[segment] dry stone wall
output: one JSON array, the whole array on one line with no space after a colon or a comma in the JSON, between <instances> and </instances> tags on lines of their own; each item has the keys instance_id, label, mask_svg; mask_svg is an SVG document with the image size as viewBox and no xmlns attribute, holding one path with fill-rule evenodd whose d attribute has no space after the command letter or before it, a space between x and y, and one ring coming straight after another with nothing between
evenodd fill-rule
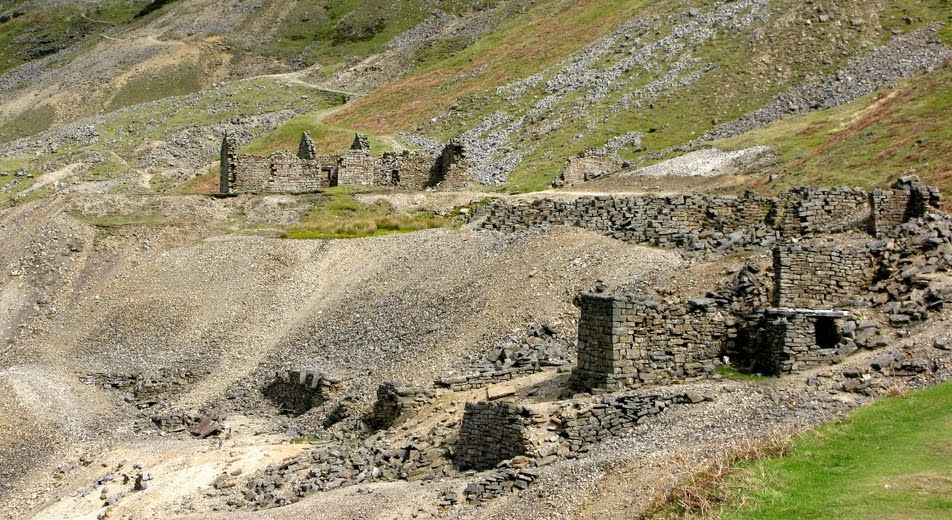
<instances>
[{"instance_id":1,"label":"dry stone wall","mask_svg":"<svg viewBox=\"0 0 952 520\"><path fill-rule=\"evenodd\" d=\"M495 467L499 462L532 452L533 446L528 434L529 411L521 406L502 401L489 401L485 402L466 402L455 458L455 463L459 469L489 469Z\"/></svg>"},{"instance_id":2,"label":"dry stone wall","mask_svg":"<svg viewBox=\"0 0 952 520\"><path fill-rule=\"evenodd\" d=\"M896 227L913 219L921 217L931 208L940 208L941 196L939 190L935 187L930 187L922 184L916 176L907 176L897 180L889 190L875 190L869 194L869 204L871 208L871 217L869 225L869 232L879 238Z\"/></svg>"},{"instance_id":3,"label":"dry stone wall","mask_svg":"<svg viewBox=\"0 0 952 520\"><path fill-rule=\"evenodd\" d=\"M806 238L848 231L867 231L872 227L881 232L911 218L922 216L929 207L939 207L938 193L912 181L896 185L890 193L878 192L868 193L856 188L798 188L775 197L767 197L751 192L738 196L723 196L703 194L578 197L570 201L546 198L514 203L497 200L478 212L477 217L484 217L481 228L506 232L557 225L567 225L589 229L624 241L691 250L729 250L768 246L783 239Z\"/></svg>"},{"instance_id":4,"label":"dry stone wall","mask_svg":"<svg viewBox=\"0 0 952 520\"><path fill-rule=\"evenodd\" d=\"M672 384L713 375L716 359L736 336L735 320L728 310L713 300L702 299L676 305L629 297L587 293L580 296L581 314L579 325L578 364L572 375L573 387L584 390L600 389L613 390L649 385Z\"/></svg>"},{"instance_id":5,"label":"dry stone wall","mask_svg":"<svg viewBox=\"0 0 952 520\"><path fill-rule=\"evenodd\" d=\"M738 336L735 363L748 369L752 372L773 375L796 372L812 367L836 363L857 349L853 336L856 330L844 328L849 316L847 312L797 309L768 309L749 320L741 329Z\"/></svg>"},{"instance_id":6,"label":"dry stone wall","mask_svg":"<svg viewBox=\"0 0 952 520\"><path fill-rule=\"evenodd\" d=\"M558 412L554 420L560 425L559 434L572 452L577 453L592 444L613 437L622 436L634 426L645 423L650 418L663 412L675 404L695 404L706 400L702 395L694 393L654 392L640 395L622 395L604 399L603 401L581 409L569 407Z\"/></svg>"},{"instance_id":7,"label":"dry stone wall","mask_svg":"<svg viewBox=\"0 0 952 520\"><path fill-rule=\"evenodd\" d=\"M826 309L849 306L853 297L868 290L873 278L873 258L864 243L828 240L779 245L773 249L775 286L773 294L775 307Z\"/></svg>"}]
</instances>

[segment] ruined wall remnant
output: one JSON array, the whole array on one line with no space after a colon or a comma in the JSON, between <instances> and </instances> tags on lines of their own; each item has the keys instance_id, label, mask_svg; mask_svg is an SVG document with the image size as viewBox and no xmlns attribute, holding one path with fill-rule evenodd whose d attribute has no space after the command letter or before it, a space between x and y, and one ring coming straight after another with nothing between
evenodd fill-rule
<instances>
[{"instance_id":1,"label":"ruined wall remnant","mask_svg":"<svg viewBox=\"0 0 952 520\"><path fill-rule=\"evenodd\" d=\"M222 139L220 151L220 170L219 189L220 193L229 193L235 180L235 165L237 158L236 146L233 140L229 135L225 134Z\"/></svg>"},{"instance_id":2,"label":"ruined wall remnant","mask_svg":"<svg viewBox=\"0 0 952 520\"><path fill-rule=\"evenodd\" d=\"M850 314L840 311L772 308L750 317L740 330L737 338L734 362L753 373L772 375L795 372L812 367L840 362L842 358L856 350L855 343L843 326Z\"/></svg>"},{"instance_id":3,"label":"ruined wall remnant","mask_svg":"<svg viewBox=\"0 0 952 520\"><path fill-rule=\"evenodd\" d=\"M297 155L300 159L311 160L316 159L317 155L316 147L313 140L307 132L303 132L302 135Z\"/></svg>"},{"instance_id":4,"label":"ruined wall remnant","mask_svg":"<svg viewBox=\"0 0 952 520\"><path fill-rule=\"evenodd\" d=\"M912 219L922 217L930 209L939 208L941 203L941 195L937 187L929 187L920 182L917 176L909 176L898 179L889 190L874 190L869 195L869 202L871 209L871 218L869 224L869 232L873 235L878 237L882 236L890 230Z\"/></svg>"},{"instance_id":5,"label":"ruined wall remnant","mask_svg":"<svg viewBox=\"0 0 952 520\"><path fill-rule=\"evenodd\" d=\"M873 272L873 258L864 243L827 240L778 245L773 249L775 286L773 293L775 307L819 309L830 309L849 305L855 296L868 290L872 282Z\"/></svg>"},{"instance_id":6,"label":"ruined wall remnant","mask_svg":"<svg viewBox=\"0 0 952 520\"><path fill-rule=\"evenodd\" d=\"M533 446L528 436L527 426L529 413L524 407L501 401L493 402L467 402L462 420L459 439L456 450L455 463L460 470L494 468L499 462L521 455L525 455L532 452Z\"/></svg>"},{"instance_id":7,"label":"ruined wall remnant","mask_svg":"<svg viewBox=\"0 0 952 520\"><path fill-rule=\"evenodd\" d=\"M436 393L431 389L426 389L406 387L398 387L394 382L384 382L377 388L376 400L372 409L365 419L368 425L375 430L386 429L399 424L411 412L432 401Z\"/></svg>"},{"instance_id":8,"label":"ruined wall remnant","mask_svg":"<svg viewBox=\"0 0 952 520\"><path fill-rule=\"evenodd\" d=\"M671 384L713 375L715 361L736 335L735 320L726 309L713 300L700 299L680 304L670 304L621 296L585 293L580 296L581 314L579 323L578 364L572 375L573 387L582 390L614 390L661 384Z\"/></svg>"},{"instance_id":9,"label":"ruined wall remnant","mask_svg":"<svg viewBox=\"0 0 952 520\"><path fill-rule=\"evenodd\" d=\"M813 237L851 231L880 233L910 218L922 216L928 209L939 205L938 190L923 187L915 178L895 186L893 190L869 193L855 188L797 188L776 197L767 197L751 192L738 196L700 194L579 197L569 201L546 198L516 203L497 200L480 210L481 228L505 232L556 225L567 225L589 229L624 241L691 250L740 250L768 246L778 241Z\"/></svg>"},{"instance_id":10,"label":"ruined wall remnant","mask_svg":"<svg viewBox=\"0 0 952 520\"><path fill-rule=\"evenodd\" d=\"M389 152L377 157L371 155L369 139L365 135L357 134L350 150L340 154L318 154L308 133L303 133L296 156L282 151L265 157L237 153L233 144L227 136L223 139L220 159L221 163L219 189L221 193L306 193L337 186L377 186L398 189L420 190L433 188L446 189L461 189L469 183L468 172L462 160L462 151L451 145L438 157L411 151Z\"/></svg>"},{"instance_id":11,"label":"ruined wall remnant","mask_svg":"<svg viewBox=\"0 0 952 520\"><path fill-rule=\"evenodd\" d=\"M623 435L636 425L642 424L674 405L683 404L697 404L706 400L701 394L690 393L656 392L603 397L603 401L583 408L573 406L567 407L557 412L557 422L560 426L559 435L565 439L571 452L577 452L584 447L609 438Z\"/></svg>"},{"instance_id":12,"label":"ruined wall remnant","mask_svg":"<svg viewBox=\"0 0 952 520\"><path fill-rule=\"evenodd\" d=\"M292 370L290 371L277 373L274 380L262 390L263 395L283 411L295 415L300 415L332 398L338 388L339 380L323 373L309 370L303 371Z\"/></svg>"}]
</instances>

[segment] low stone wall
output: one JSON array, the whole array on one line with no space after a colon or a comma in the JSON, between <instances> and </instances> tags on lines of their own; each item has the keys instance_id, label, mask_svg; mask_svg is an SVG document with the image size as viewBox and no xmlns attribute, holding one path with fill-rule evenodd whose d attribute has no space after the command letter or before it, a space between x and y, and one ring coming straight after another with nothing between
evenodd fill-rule
<instances>
[{"instance_id":1,"label":"low stone wall","mask_svg":"<svg viewBox=\"0 0 952 520\"><path fill-rule=\"evenodd\" d=\"M532 443L528 436L527 428L530 412L523 407L502 401L493 402L467 402L461 423L459 440L456 448L455 463L460 470L494 468L499 462L532 452Z\"/></svg>"},{"instance_id":2,"label":"low stone wall","mask_svg":"<svg viewBox=\"0 0 952 520\"><path fill-rule=\"evenodd\" d=\"M386 382L377 387L376 400L372 409L365 419L367 423L372 429L377 430L389 428L399 424L408 415L420 407L431 402L435 396L435 390L406 387L398 387L394 382Z\"/></svg>"},{"instance_id":3,"label":"low stone wall","mask_svg":"<svg viewBox=\"0 0 952 520\"><path fill-rule=\"evenodd\" d=\"M542 370L541 366L530 367L514 367L492 370L488 370L455 376L449 376L443 377L435 381L436 385L441 387L448 388L454 391L459 391L477 389L513 379L515 377L536 373Z\"/></svg>"},{"instance_id":4,"label":"low stone wall","mask_svg":"<svg viewBox=\"0 0 952 520\"><path fill-rule=\"evenodd\" d=\"M808 238L830 233L876 229L880 232L903 221L897 215L901 213L906 221L911 216L921 216L928 207L938 207L938 192L910 181L893 188L896 193L875 192L871 194L857 188L796 188L777 197L767 197L751 192L738 196L721 196L704 194L579 197L570 201L546 198L514 203L497 200L480 211L476 216L484 218L480 226L484 229L510 232L554 225L569 225L593 230L624 241L691 250L730 249L768 246L781 239Z\"/></svg>"},{"instance_id":5,"label":"low stone wall","mask_svg":"<svg viewBox=\"0 0 952 520\"><path fill-rule=\"evenodd\" d=\"M570 450L575 453L594 443L625 434L634 426L645 422L651 417L659 414L676 404L693 404L702 402L706 399L699 394L693 393L658 393L624 395L605 399L604 401L582 409L568 408L560 411L555 418L560 427L559 435L564 438Z\"/></svg>"},{"instance_id":6,"label":"low stone wall","mask_svg":"<svg viewBox=\"0 0 952 520\"><path fill-rule=\"evenodd\" d=\"M647 385L672 384L713 375L716 360L736 335L735 320L728 311L713 300L701 299L679 304L669 304L627 297L585 293L580 296L581 312L579 324L578 364L572 375L573 386L579 390L632 388Z\"/></svg>"},{"instance_id":7,"label":"low stone wall","mask_svg":"<svg viewBox=\"0 0 952 520\"><path fill-rule=\"evenodd\" d=\"M774 263L774 307L825 309L848 306L856 295L868 291L874 274L873 258L865 242L825 240L776 246L773 251Z\"/></svg>"}]
</instances>

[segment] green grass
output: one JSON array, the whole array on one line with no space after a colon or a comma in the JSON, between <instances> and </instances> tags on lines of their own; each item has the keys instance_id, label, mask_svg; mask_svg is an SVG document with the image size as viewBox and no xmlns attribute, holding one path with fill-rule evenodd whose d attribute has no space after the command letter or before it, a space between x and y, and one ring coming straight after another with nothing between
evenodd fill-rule
<instances>
[{"instance_id":1,"label":"green grass","mask_svg":"<svg viewBox=\"0 0 952 520\"><path fill-rule=\"evenodd\" d=\"M763 381L769 379L768 377L760 374L754 374L740 370L730 365L719 365L715 367L715 372L727 379L737 381L748 382Z\"/></svg>"},{"instance_id":2,"label":"green grass","mask_svg":"<svg viewBox=\"0 0 952 520\"><path fill-rule=\"evenodd\" d=\"M200 64L194 63L183 63L150 71L130 77L111 98L106 106L105 111L110 112L121 108L168 97L186 95L201 90L205 85L205 74Z\"/></svg>"},{"instance_id":3,"label":"green grass","mask_svg":"<svg viewBox=\"0 0 952 520\"><path fill-rule=\"evenodd\" d=\"M858 410L845 421L826 425L793 441L788 456L754 462L742 467L728 482L742 493L733 503L742 504L724 512L723 518L742 519L870 519L946 519L952 517L952 383L945 383L929 389L910 393L904 397L887 398Z\"/></svg>"},{"instance_id":4,"label":"green grass","mask_svg":"<svg viewBox=\"0 0 952 520\"><path fill-rule=\"evenodd\" d=\"M139 212L130 214L96 215L89 215L77 213L73 213L70 215L85 223L101 229L112 229L133 226L154 226L172 223L163 215Z\"/></svg>"},{"instance_id":5,"label":"green grass","mask_svg":"<svg viewBox=\"0 0 952 520\"><path fill-rule=\"evenodd\" d=\"M10 141L38 133L47 130L53 125L56 116L56 112L54 108L47 104L42 104L28 111L17 115L0 125L0 142Z\"/></svg>"},{"instance_id":6,"label":"green grass","mask_svg":"<svg viewBox=\"0 0 952 520\"><path fill-rule=\"evenodd\" d=\"M354 198L353 191L347 188L331 188L319 198L314 207L301 222L285 230L282 237L294 239L342 239L359 238L411 232L427 229L451 227L459 226L459 221L453 218L440 216L427 212L408 214L397 214L387 203L379 202L372 205L364 205Z\"/></svg>"}]
</instances>

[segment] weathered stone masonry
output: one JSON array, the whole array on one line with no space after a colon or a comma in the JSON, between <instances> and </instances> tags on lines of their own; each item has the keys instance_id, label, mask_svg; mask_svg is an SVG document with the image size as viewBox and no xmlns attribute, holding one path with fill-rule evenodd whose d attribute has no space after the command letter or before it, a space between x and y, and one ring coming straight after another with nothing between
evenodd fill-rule
<instances>
[{"instance_id":1,"label":"weathered stone masonry","mask_svg":"<svg viewBox=\"0 0 952 520\"><path fill-rule=\"evenodd\" d=\"M387 152L378 157L371 155L368 139L358 134L350 150L340 154L318 154L310 137L304 133L296 156L286 152L278 152L265 157L237 153L235 145L227 135L223 139L220 160L220 174L219 191L224 194L231 193L308 193L335 186L377 186L399 189L421 190L429 188L458 189L465 187L470 180L466 170L451 151L435 157L411 151Z\"/></svg>"},{"instance_id":2,"label":"weathered stone masonry","mask_svg":"<svg viewBox=\"0 0 952 520\"><path fill-rule=\"evenodd\" d=\"M913 178L902 178L891 189L868 192L854 188L796 188L777 197L767 197L751 192L738 196L721 196L704 194L579 197L569 201L545 198L515 204L497 200L481 211L482 228L507 232L550 225L568 225L589 229L624 241L693 250L738 248L761 246L784 239L813 237L848 231L867 231L875 235L925 213L929 207L938 207L939 193L933 188L927 188Z\"/></svg>"},{"instance_id":3,"label":"weathered stone masonry","mask_svg":"<svg viewBox=\"0 0 952 520\"><path fill-rule=\"evenodd\" d=\"M532 444L527 434L529 411L521 406L502 401L492 402L467 402L465 408L460 430L460 435L456 450L455 463L461 469L487 469L495 467L499 462L521 455L529 454L532 450Z\"/></svg>"},{"instance_id":4,"label":"weathered stone masonry","mask_svg":"<svg viewBox=\"0 0 952 520\"><path fill-rule=\"evenodd\" d=\"M850 306L852 298L869 288L872 282L873 270L873 260L864 243L827 240L777 246L773 249L775 285L773 295L773 304L777 307L820 309L842 308Z\"/></svg>"},{"instance_id":5,"label":"weathered stone masonry","mask_svg":"<svg viewBox=\"0 0 952 520\"><path fill-rule=\"evenodd\" d=\"M648 300L637 300L632 297L585 293L580 296L581 314L579 325L578 364L573 374L573 386L580 389L595 389L615 390L646 385L672 384L695 378L706 377L714 373L715 361L736 334L735 320L726 309L713 302L705 302L701 305L689 303L672 305Z\"/></svg>"},{"instance_id":6,"label":"weathered stone masonry","mask_svg":"<svg viewBox=\"0 0 952 520\"><path fill-rule=\"evenodd\" d=\"M650 208L658 198L613 199L609 197L584 199L574 205L550 201L548 206L536 205L525 211L494 213L513 228L554 216L555 223L564 223L572 215L575 225L606 231L617 238L674 246L686 237L680 230L686 225L722 233L744 225L774 228L780 243L773 248L774 274L771 308L756 310L751 316L735 315L717 299L704 298L680 304L661 303L622 295L581 294L577 366L572 375L573 387L582 390L612 390L673 383L712 375L719 358L727 353L739 354L742 362L764 373L777 374L837 361L857 349L856 344L843 330L848 313L833 309L851 307L855 298L871 290L875 270L873 255L867 247L868 237L841 235L836 242L822 234L864 230L877 234L925 213L928 207L938 207L938 194L910 178L903 178L890 190L867 194L854 189L795 190L777 199L756 199L769 202L754 212L726 215L713 210L721 203L729 207L737 200L703 196L674 199L674 208L652 221L641 217L618 220L625 210ZM784 241L795 237L803 242Z\"/></svg>"}]
</instances>

